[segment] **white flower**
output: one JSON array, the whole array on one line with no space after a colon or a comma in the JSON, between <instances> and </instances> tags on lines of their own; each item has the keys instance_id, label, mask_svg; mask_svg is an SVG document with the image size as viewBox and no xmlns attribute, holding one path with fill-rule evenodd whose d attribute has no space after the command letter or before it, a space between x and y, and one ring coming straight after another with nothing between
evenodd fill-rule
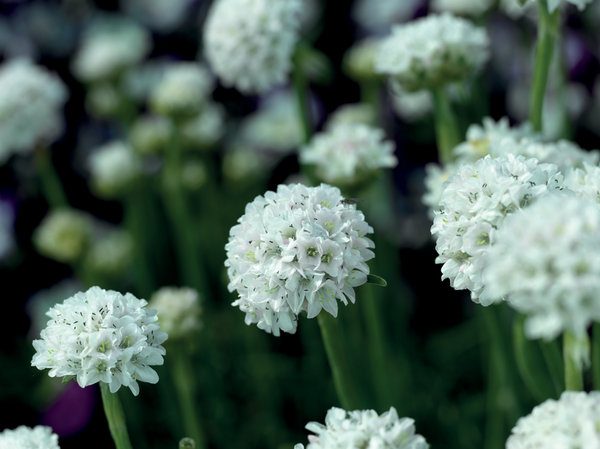
<instances>
[{"instance_id":1,"label":"white flower","mask_svg":"<svg viewBox=\"0 0 600 449\"><path fill-rule=\"evenodd\" d=\"M375 59L381 43L380 39L370 37L357 42L348 49L344 55L343 60L343 66L346 73L352 78L359 81L372 79L380 77L374 70Z\"/></svg>"},{"instance_id":2,"label":"white flower","mask_svg":"<svg viewBox=\"0 0 600 449\"><path fill-rule=\"evenodd\" d=\"M38 144L47 145L51 143L61 135L64 129L64 118L61 110L69 95L66 87L57 75L25 59L15 59L0 65L0 137L0 165L13 153L28 153L33 151Z\"/></svg>"},{"instance_id":3,"label":"white flower","mask_svg":"<svg viewBox=\"0 0 600 449\"><path fill-rule=\"evenodd\" d=\"M441 12L446 11L459 15L479 16L486 12L495 2L495 0L433 0L430 7L435 11Z\"/></svg>"},{"instance_id":4,"label":"white flower","mask_svg":"<svg viewBox=\"0 0 600 449\"><path fill-rule=\"evenodd\" d=\"M154 110L163 114L171 116L190 116L198 113L206 101L213 88L213 81L207 70L199 64L194 62L178 62L167 67L163 75L163 79L154 88L150 94L150 104Z\"/></svg>"},{"instance_id":5,"label":"white flower","mask_svg":"<svg viewBox=\"0 0 600 449\"><path fill-rule=\"evenodd\" d=\"M449 279L452 287L458 290L469 289L473 301L487 306L501 297L494 294L488 294L481 275L486 263L488 249L493 242L496 229L500 228L506 216L526 206L540 196L561 189L563 178L554 164L539 164L537 160L511 155L494 159L487 156L472 165L463 165L448 179L430 232L437 238L436 249L439 255L435 262L442 264L442 279Z\"/></svg>"},{"instance_id":6,"label":"white flower","mask_svg":"<svg viewBox=\"0 0 600 449\"><path fill-rule=\"evenodd\" d=\"M138 380L153 383L158 382L158 375L149 365L162 365L165 350L161 345L167 338L167 334L159 330L156 310L146 309L147 301L137 298L128 292L124 295L115 291L93 287L85 292L80 292L51 308L47 313L51 319L41 333L41 339L33 342L36 351L31 364L41 370L48 368L50 377L75 377L80 387L84 387L100 381L109 384L110 390L114 394L122 385L130 388L133 394L137 396L139 392Z\"/></svg>"},{"instance_id":7,"label":"white flower","mask_svg":"<svg viewBox=\"0 0 600 449\"><path fill-rule=\"evenodd\" d=\"M575 192L577 196L600 204L600 167L586 163L584 163L583 168L575 167L566 170L565 174L564 185L571 190Z\"/></svg>"},{"instance_id":8,"label":"white flower","mask_svg":"<svg viewBox=\"0 0 600 449\"><path fill-rule=\"evenodd\" d=\"M391 141L384 141L384 133L381 129L358 123L359 124L341 124L334 127L329 132L316 134L307 145L301 149L299 159L302 164L315 165L316 175L320 180L330 183L343 186L355 184L368 179L380 169L386 167L391 168L397 166L397 160L394 154L395 144Z\"/></svg>"},{"instance_id":9,"label":"white flower","mask_svg":"<svg viewBox=\"0 0 600 449\"><path fill-rule=\"evenodd\" d=\"M171 341L187 336L198 330L201 326L200 318L201 310L198 292L191 288L184 287L180 288L170 287L163 287L152 295L148 306L157 309L162 328L168 334Z\"/></svg>"},{"instance_id":10,"label":"white flower","mask_svg":"<svg viewBox=\"0 0 600 449\"><path fill-rule=\"evenodd\" d=\"M131 127L129 134L129 141L134 150L141 154L146 154L161 153L165 151L169 143L173 130L173 125L170 119L166 117L158 115L144 115L137 118Z\"/></svg>"},{"instance_id":11,"label":"white flower","mask_svg":"<svg viewBox=\"0 0 600 449\"><path fill-rule=\"evenodd\" d=\"M130 146L120 141L112 141L94 150L89 159L89 166L91 174L91 181L93 186L99 194L109 197L114 196L126 190L142 172L141 162L138 156Z\"/></svg>"},{"instance_id":12,"label":"white flower","mask_svg":"<svg viewBox=\"0 0 600 449\"><path fill-rule=\"evenodd\" d=\"M391 406L389 411L379 415L373 410L357 410L348 412L342 409L334 407L327 411L325 419L325 425L317 422L309 422L305 428L316 434L308 436L309 442L307 449L348 449L352 448L387 449L425 449L429 447L424 437L415 433L414 419L405 417L399 418L395 408ZM304 449L303 445L297 444L294 449Z\"/></svg>"},{"instance_id":13,"label":"white flower","mask_svg":"<svg viewBox=\"0 0 600 449\"><path fill-rule=\"evenodd\" d=\"M409 92L405 91L400 85L392 82L390 87L392 99L392 106L396 114L407 122L412 122L420 119L431 113L433 107L431 93L426 89Z\"/></svg>"},{"instance_id":14,"label":"white flower","mask_svg":"<svg viewBox=\"0 0 600 449\"><path fill-rule=\"evenodd\" d=\"M52 429L47 426L43 426L39 425L33 428L22 425L14 429L6 429L0 433L0 449L60 449L58 442L58 435L52 433Z\"/></svg>"},{"instance_id":15,"label":"white flower","mask_svg":"<svg viewBox=\"0 0 600 449\"><path fill-rule=\"evenodd\" d=\"M281 330L291 333L296 331L298 314L304 309L307 313L308 318L314 318L322 309L337 317L338 299L347 304L348 300L355 302L354 287L366 283L369 267L365 262L374 257L373 243L365 234L374 232L356 206L344 203L339 189L323 184L318 187L306 187L300 184L278 185L277 193L270 190L247 205L245 213L230 231L229 242L226 246L228 274L230 281L227 289L238 292L239 298L233 303L246 313L246 324L257 323L258 327L278 336Z\"/></svg>"},{"instance_id":16,"label":"white flower","mask_svg":"<svg viewBox=\"0 0 600 449\"><path fill-rule=\"evenodd\" d=\"M145 29L129 19L116 16L104 16L95 21L85 32L82 43L72 63L72 71L80 81L91 82L108 79L120 75L121 72L139 62L150 52L152 43L150 35Z\"/></svg>"},{"instance_id":17,"label":"white flower","mask_svg":"<svg viewBox=\"0 0 600 449\"><path fill-rule=\"evenodd\" d=\"M167 2L163 0L120 0L123 10L151 28L164 32L168 32L172 31L185 20L193 0L171 0Z\"/></svg>"},{"instance_id":18,"label":"white flower","mask_svg":"<svg viewBox=\"0 0 600 449\"><path fill-rule=\"evenodd\" d=\"M124 230L114 230L102 237L94 239L84 261L86 266L98 273L110 275L122 275L132 261L133 255L134 244L133 240L128 232Z\"/></svg>"},{"instance_id":19,"label":"white flower","mask_svg":"<svg viewBox=\"0 0 600 449\"><path fill-rule=\"evenodd\" d=\"M362 124L370 126L376 126L377 118L373 106L367 103L355 103L353 104L345 104L340 106L328 117L323 129L327 131L331 131L337 126L343 124Z\"/></svg>"},{"instance_id":20,"label":"white flower","mask_svg":"<svg viewBox=\"0 0 600 449\"><path fill-rule=\"evenodd\" d=\"M196 148L203 149L208 148L216 144L225 132L225 111L220 103L207 102L198 114L182 123L179 130L186 144Z\"/></svg>"},{"instance_id":21,"label":"white flower","mask_svg":"<svg viewBox=\"0 0 600 449\"><path fill-rule=\"evenodd\" d=\"M412 17L419 4L419 0L405 0L401 1L393 0L358 0L353 3L351 13L352 17L357 23L366 28L373 30L389 28L391 24L403 22Z\"/></svg>"},{"instance_id":22,"label":"white flower","mask_svg":"<svg viewBox=\"0 0 600 449\"><path fill-rule=\"evenodd\" d=\"M488 252L487 264L483 274L486 287L490 296L498 298L506 296L510 305L527 316L525 323L525 333L530 338L553 339L566 330L570 331L578 341L585 341L587 336L586 329L594 321L600 321L600 300L597 293L600 288L600 209L597 203L580 199L572 195L553 195L543 199L507 219L495 234L495 240ZM574 359L580 363L587 360L585 347L579 347L580 355Z\"/></svg>"},{"instance_id":23,"label":"white flower","mask_svg":"<svg viewBox=\"0 0 600 449\"><path fill-rule=\"evenodd\" d=\"M83 254L90 243L92 230L92 219L84 212L72 209L57 209L51 211L44 218L34 232L32 239L37 249L41 254L58 261L66 263L72 263L77 261Z\"/></svg>"},{"instance_id":24,"label":"white flower","mask_svg":"<svg viewBox=\"0 0 600 449\"><path fill-rule=\"evenodd\" d=\"M456 164L453 164L442 166L436 163L428 163L425 167L425 177L424 181L426 192L422 197L422 201L428 208L428 216L433 220L435 216L435 211L440 209L439 204L442 198L443 193L445 189L445 183L451 175L455 172L458 167Z\"/></svg>"},{"instance_id":25,"label":"white flower","mask_svg":"<svg viewBox=\"0 0 600 449\"><path fill-rule=\"evenodd\" d=\"M479 72L489 57L489 40L485 29L477 27L467 20L446 13L439 15L430 15L403 25L397 25L392 28L392 34L381 43L375 64L376 72L390 76L406 90L412 92L427 88L436 88L448 83L460 81Z\"/></svg>"},{"instance_id":26,"label":"white flower","mask_svg":"<svg viewBox=\"0 0 600 449\"><path fill-rule=\"evenodd\" d=\"M549 399L534 408L529 415L519 418L506 443L506 449L575 449L579 448L592 449L600 449L600 392L594 391L588 393L584 392L564 391L559 400Z\"/></svg>"},{"instance_id":27,"label":"white flower","mask_svg":"<svg viewBox=\"0 0 600 449\"><path fill-rule=\"evenodd\" d=\"M275 2L268 0L216 0L208 14L204 29L204 41L206 56L211 66L226 86L234 86L243 93L261 93L273 86L285 82L287 75L291 68L291 57L298 38L299 22L298 18L302 7L302 0L280 0Z\"/></svg>"}]
</instances>

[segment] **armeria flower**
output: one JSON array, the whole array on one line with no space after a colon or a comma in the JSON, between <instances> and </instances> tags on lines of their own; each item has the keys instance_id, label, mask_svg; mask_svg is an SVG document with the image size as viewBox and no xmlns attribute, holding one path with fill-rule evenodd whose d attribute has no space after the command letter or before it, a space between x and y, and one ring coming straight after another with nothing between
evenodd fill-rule
<instances>
[{"instance_id":1,"label":"armeria flower","mask_svg":"<svg viewBox=\"0 0 600 449\"><path fill-rule=\"evenodd\" d=\"M452 287L458 290L469 288L473 302L488 305L501 297L495 294L488 294L482 276L490 246L494 241L495 231L500 228L506 216L526 206L539 197L562 188L563 177L554 164L539 164L536 159L527 159L522 156L509 156L493 159L488 156L472 165L463 165L447 180L431 231L436 238L436 249L439 255L435 262L442 264L442 279L449 279Z\"/></svg>"},{"instance_id":2,"label":"armeria flower","mask_svg":"<svg viewBox=\"0 0 600 449\"><path fill-rule=\"evenodd\" d=\"M376 126L377 119L376 112L371 104L365 103L356 103L352 104L345 104L340 106L328 117L323 129L327 131L331 131L337 126L343 124L362 124L370 126Z\"/></svg>"},{"instance_id":3,"label":"armeria flower","mask_svg":"<svg viewBox=\"0 0 600 449\"><path fill-rule=\"evenodd\" d=\"M91 217L82 211L71 209L57 209L49 212L44 218L34 232L32 238L37 250L43 255L52 259L65 263L72 263L80 259L90 243L92 234L92 221Z\"/></svg>"},{"instance_id":4,"label":"armeria flower","mask_svg":"<svg viewBox=\"0 0 600 449\"><path fill-rule=\"evenodd\" d=\"M170 287L163 287L152 295L149 304L150 307L157 309L163 330L169 335L170 342L190 335L201 327L200 317L201 313L201 309L198 292L191 288L184 287L180 288Z\"/></svg>"},{"instance_id":5,"label":"armeria flower","mask_svg":"<svg viewBox=\"0 0 600 449\"><path fill-rule=\"evenodd\" d=\"M126 69L141 61L151 50L152 41L148 31L130 19L116 16L105 16L94 21L84 34L82 43L72 63L72 71L79 80L86 82L92 82L110 79L118 76Z\"/></svg>"},{"instance_id":6,"label":"armeria flower","mask_svg":"<svg viewBox=\"0 0 600 449\"><path fill-rule=\"evenodd\" d=\"M368 180L382 168L391 168L397 166L397 160L394 154L395 144L391 141L384 141L384 131L364 124L339 124L326 133L315 134L307 146L301 149L299 159L302 164L315 165L315 171L318 178L323 181L342 186L354 185Z\"/></svg>"},{"instance_id":7,"label":"armeria flower","mask_svg":"<svg viewBox=\"0 0 600 449\"><path fill-rule=\"evenodd\" d=\"M381 43L379 39L369 37L358 42L348 49L344 55L343 62L344 71L353 79L358 81L378 79L381 75L376 74L374 69L375 63L375 59Z\"/></svg>"},{"instance_id":8,"label":"armeria flower","mask_svg":"<svg viewBox=\"0 0 600 449\"><path fill-rule=\"evenodd\" d=\"M370 30L377 31L384 29L389 29L390 25L408 20L412 17L419 5L419 0L406 0L402 1L392 0L358 0L352 3L351 16L360 25Z\"/></svg>"},{"instance_id":9,"label":"armeria flower","mask_svg":"<svg viewBox=\"0 0 600 449\"><path fill-rule=\"evenodd\" d=\"M204 31L204 41L206 56L211 66L226 86L234 86L243 93L261 93L273 86L284 82L291 68L291 58L299 33L299 15L302 8L302 0L280 0L276 2L265 0L219 0L214 2L206 20Z\"/></svg>"},{"instance_id":10,"label":"armeria flower","mask_svg":"<svg viewBox=\"0 0 600 449\"><path fill-rule=\"evenodd\" d=\"M172 0L168 2L161 0L120 0L123 10L137 19L142 23L161 32L171 32L176 28L185 20L189 13L193 0Z\"/></svg>"},{"instance_id":11,"label":"armeria flower","mask_svg":"<svg viewBox=\"0 0 600 449\"><path fill-rule=\"evenodd\" d=\"M540 199L537 203L507 219L495 234L494 243L488 251L486 267L483 274L488 295L497 298L506 296L511 306L527 316L525 323L525 333L530 338L553 339L565 330L570 331L580 342L587 338L586 328L594 321L600 321L600 302L597 293L600 288L600 209L597 203L580 199L571 194ZM586 361L586 348L580 345L579 356L574 359L580 363Z\"/></svg>"},{"instance_id":12,"label":"armeria flower","mask_svg":"<svg viewBox=\"0 0 600 449\"><path fill-rule=\"evenodd\" d=\"M427 449L429 446L423 436L416 433L413 419L405 417L399 418L395 408L391 407L389 411L379 415L373 410L365 410L347 411L334 407L327 412L324 425L317 422L310 422L305 427L317 435L308 435L309 443L306 449L338 449L361 448L401 449ZM294 449L304 449L303 444L297 444Z\"/></svg>"},{"instance_id":13,"label":"armeria flower","mask_svg":"<svg viewBox=\"0 0 600 449\"><path fill-rule=\"evenodd\" d=\"M565 172L564 186L575 192L577 196L600 204L600 167L596 165L591 165L587 163L584 163L582 168L577 167L573 167Z\"/></svg>"},{"instance_id":14,"label":"armeria flower","mask_svg":"<svg viewBox=\"0 0 600 449\"><path fill-rule=\"evenodd\" d=\"M425 167L425 177L424 182L426 191L421 200L428 208L428 217L433 220L436 214L436 211L439 211L441 199L446 186L446 182L451 175L457 170L458 166L457 164L453 163L443 166L437 163L427 163Z\"/></svg>"},{"instance_id":15,"label":"armeria flower","mask_svg":"<svg viewBox=\"0 0 600 449\"><path fill-rule=\"evenodd\" d=\"M566 391L561 394L560 400L549 399L534 408L529 415L519 418L506 443L506 449L576 449L580 448L593 449L600 449L600 392L594 391L588 393L584 392Z\"/></svg>"},{"instance_id":16,"label":"armeria flower","mask_svg":"<svg viewBox=\"0 0 600 449\"><path fill-rule=\"evenodd\" d=\"M247 205L245 213L231 230L229 242L226 246L229 282L228 289L239 293L239 298L233 303L246 313L246 324L257 323L258 327L277 336L281 331L295 333L297 316L303 309L309 318L313 318L323 310L337 317L338 299L345 304L355 301L354 287L364 284L370 271L366 261L374 257L373 242L365 236L373 231L356 206L345 203L338 188L322 184L318 187L306 187L300 184L279 185L277 192L270 191Z\"/></svg>"},{"instance_id":17,"label":"armeria flower","mask_svg":"<svg viewBox=\"0 0 600 449\"><path fill-rule=\"evenodd\" d=\"M478 16L482 15L494 5L495 1L493 0L433 0L431 4L431 9L438 12L447 11L451 13L459 15Z\"/></svg>"},{"instance_id":18,"label":"armeria flower","mask_svg":"<svg viewBox=\"0 0 600 449\"><path fill-rule=\"evenodd\" d=\"M22 425L14 429L6 429L0 433L0 449L60 449L58 442L58 435L54 434L50 427L38 425L32 428Z\"/></svg>"},{"instance_id":19,"label":"armeria flower","mask_svg":"<svg viewBox=\"0 0 600 449\"><path fill-rule=\"evenodd\" d=\"M162 153L167 147L173 131L173 123L166 117L159 115L143 115L138 117L131 127L129 134L129 142L135 151L140 154L145 155L149 154Z\"/></svg>"},{"instance_id":20,"label":"armeria flower","mask_svg":"<svg viewBox=\"0 0 600 449\"><path fill-rule=\"evenodd\" d=\"M91 174L91 182L96 192L105 197L113 197L127 191L135 181L142 174L142 166L139 157L130 146L120 141L112 141L94 150L89 159L89 167Z\"/></svg>"},{"instance_id":21,"label":"armeria flower","mask_svg":"<svg viewBox=\"0 0 600 449\"><path fill-rule=\"evenodd\" d=\"M198 149L203 150L214 146L224 134L226 125L225 121L226 115L224 108L220 103L211 102L207 102L198 114L181 123L179 130L183 140L187 146Z\"/></svg>"},{"instance_id":22,"label":"armeria flower","mask_svg":"<svg viewBox=\"0 0 600 449\"><path fill-rule=\"evenodd\" d=\"M376 72L390 76L394 82L398 82L404 90L411 92L439 87L448 83L460 81L479 72L489 57L489 38L483 28L477 27L467 20L445 13L440 15L432 15L401 25L397 25L392 28L392 34L381 43L375 64Z\"/></svg>"},{"instance_id":23,"label":"armeria flower","mask_svg":"<svg viewBox=\"0 0 600 449\"><path fill-rule=\"evenodd\" d=\"M425 89L412 92L408 92L404 90L396 83L391 83L391 88L392 106L394 111L399 117L408 122L413 122L425 117L430 114L433 108L433 104L430 92Z\"/></svg>"},{"instance_id":24,"label":"armeria flower","mask_svg":"<svg viewBox=\"0 0 600 449\"><path fill-rule=\"evenodd\" d=\"M158 375L150 366L163 364L163 357L165 350L161 345L167 338L167 334L159 330L156 310L146 309L147 301L137 298L128 292L124 295L115 291L93 287L85 292L80 292L51 308L47 313L51 319L41 333L41 339L32 343L36 351L31 364L39 369L50 369L49 377L74 377L82 388L100 381L108 384L112 393L116 392L121 386L129 387L134 395L138 396L139 390L138 380L153 383L158 382Z\"/></svg>"},{"instance_id":25,"label":"armeria flower","mask_svg":"<svg viewBox=\"0 0 600 449\"><path fill-rule=\"evenodd\" d=\"M84 261L85 267L92 270L98 274L110 276L122 276L129 266L133 258L134 244L132 237L128 232L122 229L108 231L106 235L94 239L85 257Z\"/></svg>"},{"instance_id":26,"label":"armeria flower","mask_svg":"<svg viewBox=\"0 0 600 449\"><path fill-rule=\"evenodd\" d=\"M59 137L64 129L64 121L62 109L69 95L66 86L56 74L50 72L43 67L35 65L30 61L25 59L15 59L0 65L0 136L0 164L7 160L12 153L28 153L33 151L38 144L46 145L51 143Z\"/></svg>"}]
</instances>

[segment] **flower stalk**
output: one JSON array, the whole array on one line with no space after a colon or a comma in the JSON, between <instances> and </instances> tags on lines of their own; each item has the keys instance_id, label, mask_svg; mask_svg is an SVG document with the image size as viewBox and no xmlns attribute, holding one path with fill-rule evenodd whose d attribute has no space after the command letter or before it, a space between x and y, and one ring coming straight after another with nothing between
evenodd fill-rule
<instances>
[{"instance_id":1,"label":"flower stalk","mask_svg":"<svg viewBox=\"0 0 600 449\"><path fill-rule=\"evenodd\" d=\"M45 147L39 146L36 150L35 154L38 171L43 192L49 204L52 209L63 208L69 207L68 201L58 175L52 162L49 150Z\"/></svg>"},{"instance_id":2,"label":"flower stalk","mask_svg":"<svg viewBox=\"0 0 600 449\"><path fill-rule=\"evenodd\" d=\"M302 46L305 44L299 43L292 58L293 67L292 70L292 80L297 101L299 116L302 122L303 136L305 145L309 142L312 134L311 130L308 103L308 85L301 61L301 53L303 50Z\"/></svg>"},{"instance_id":3,"label":"flower stalk","mask_svg":"<svg viewBox=\"0 0 600 449\"><path fill-rule=\"evenodd\" d=\"M103 405L109 428L112 437L115 443L117 449L132 449L132 447L126 426L125 417L121 403L117 394L110 392L109 385L104 382L99 382L100 384Z\"/></svg>"},{"instance_id":4,"label":"flower stalk","mask_svg":"<svg viewBox=\"0 0 600 449\"><path fill-rule=\"evenodd\" d=\"M577 337L568 331L565 331L563 338L563 353L565 372L565 384L566 390L575 391L583 391L583 377L581 365L578 363L577 358L578 346L581 346L582 342L577 340Z\"/></svg>"},{"instance_id":5,"label":"flower stalk","mask_svg":"<svg viewBox=\"0 0 600 449\"><path fill-rule=\"evenodd\" d=\"M443 86L431 88L433 103L433 110L435 126L436 139L440 161L446 166L451 163L453 158L451 152L452 149L461 142L459 131L456 119L446 92Z\"/></svg>"},{"instance_id":6,"label":"flower stalk","mask_svg":"<svg viewBox=\"0 0 600 449\"><path fill-rule=\"evenodd\" d=\"M593 380L593 390L600 390L600 323L594 322L592 329L592 358Z\"/></svg>"}]
</instances>

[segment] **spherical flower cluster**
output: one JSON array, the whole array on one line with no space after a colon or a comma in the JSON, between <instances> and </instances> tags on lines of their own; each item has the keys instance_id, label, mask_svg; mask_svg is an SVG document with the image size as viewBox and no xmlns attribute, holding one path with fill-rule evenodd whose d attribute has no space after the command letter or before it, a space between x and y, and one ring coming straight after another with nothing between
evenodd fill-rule
<instances>
[{"instance_id":1,"label":"spherical flower cluster","mask_svg":"<svg viewBox=\"0 0 600 449\"><path fill-rule=\"evenodd\" d=\"M54 434L49 426L37 426L32 428L22 425L14 429L6 429L0 433L0 449L60 449L58 442L58 435Z\"/></svg>"},{"instance_id":2,"label":"spherical flower cluster","mask_svg":"<svg viewBox=\"0 0 600 449\"><path fill-rule=\"evenodd\" d=\"M311 422L306 425L307 429L317 434L308 436L309 442L307 449L335 449L358 448L405 449L427 449L429 446L423 436L415 433L414 420L407 417L399 418L396 409L392 407L380 416L373 410L359 410L347 412L342 409L334 407L327 412L324 425L317 422ZM297 444L294 449L304 449L303 444Z\"/></svg>"},{"instance_id":3,"label":"spherical flower cluster","mask_svg":"<svg viewBox=\"0 0 600 449\"><path fill-rule=\"evenodd\" d=\"M225 124L226 113L221 103L207 102L199 113L180 124L179 130L185 144L193 148L204 149L212 147L225 133Z\"/></svg>"},{"instance_id":4,"label":"spherical flower cluster","mask_svg":"<svg viewBox=\"0 0 600 449\"><path fill-rule=\"evenodd\" d=\"M120 0L123 9L127 14L131 15L146 25L161 32L169 32L173 30L183 22L186 18L193 0L172 0L168 2L161 0Z\"/></svg>"},{"instance_id":5,"label":"spherical flower cluster","mask_svg":"<svg viewBox=\"0 0 600 449\"><path fill-rule=\"evenodd\" d=\"M165 115L177 117L187 116L188 117L198 113L207 99L213 88L213 81L207 70L198 63L190 62L182 62L171 65L167 68L160 83L150 92L150 103L153 109L158 112Z\"/></svg>"},{"instance_id":6,"label":"spherical flower cluster","mask_svg":"<svg viewBox=\"0 0 600 449\"><path fill-rule=\"evenodd\" d=\"M343 63L344 71L352 78L358 81L365 80L375 79L381 76L376 74L374 68L375 64L375 60L381 41L375 38L370 37L358 42L348 49L344 56Z\"/></svg>"},{"instance_id":7,"label":"spherical flower cluster","mask_svg":"<svg viewBox=\"0 0 600 449\"><path fill-rule=\"evenodd\" d=\"M113 230L103 237L94 239L84 259L85 266L90 269L99 274L110 275L122 275L124 271L128 268L133 258L134 243L130 234L124 230Z\"/></svg>"},{"instance_id":8,"label":"spherical flower cluster","mask_svg":"<svg viewBox=\"0 0 600 449\"><path fill-rule=\"evenodd\" d=\"M359 123L360 124L339 124L326 133L315 134L307 146L301 149L299 159L302 164L315 165L315 171L318 178L323 181L342 186L357 184L370 178L381 168L387 167L391 168L397 166L397 160L394 154L395 144L391 141L384 141L384 134L383 130Z\"/></svg>"},{"instance_id":9,"label":"spherical flower cluster","mask_svg":"<svg viewBox=\"0 0 600 449\"><path fill-rule=\"evenodd\" d=\"M83 38L82 44L73 61L72 70L75 76L80 80L86 82L93 82L108 79L117 76L125 69L132 66L142 60L151 51L151 37L148 31L131 20L121 17L107 17L99 19L87 28Z\"/></svg>"},{"instance_id":10,"label":"spherical flower cluster","mask_svg":"<svg viewBox=\"0 0 600 449\"><path fill-rule=\"evenodd\" d=\"M327 131L331 131L337 126L343 124L364 124L370 126L376 126L377 121L376 112L370 103L355 103L353 104L347 104L339 106L327 119L324 128Z\"/></svg>"},{"instance_id":11,"label":"spherical flower cluster","mask_svg":"<svg viewBox=\"0 0 600 449\"><path fill-rule=\"evenodd\" d=\"M542 195L562 188L563 178L554 164L539 164L536 159L527 159L522 156L509 156L493 159L489 155L472 165L463 165L447 180L431 231L436 238L436 249L439 255L435 262L442 264L442 279L448 278L455 289L470 289L472 301L488 305L501 297L488 293L482 279L482 273L490 246L494 241L494 234L501 225L506 216L524 207Z\"/></svg>"},{"instance_id":12,"label":"spherical flower cluster","mask_svg":"<svg viewBox=\"0 0 600 449\"><path fill-rule=\"evenodd\" d=\"M377 31L384 29L388 29L391 24L404 22L412 17L419 5L419 0L405 0L401 1L393 0L358 0L352 3L351 16L360 25L370 30Z\"/></svg>"},{"instance_id":13,"label":"spherical flower cluster","mask_svg":"<svg viewBox=\"0 0 600 449\"><path fill-rule=\"evenodd\" d=\"M597 293L600 288L600 209L597 203L576 198L570 191L568 195L553 195L543 198L528 208L508 218L496 232L494 243L488 251L486 267L483 273L486 287L491 297L507 297L509 304L520 312L526 314L525 331L529 338L553 339L566 329L578 339L586 339L586 330L592 321L600 321L600 300ZM583 362L586 358L585 351L579 357Z\"/></svg>"},{"instance_id":14,"label":"spherical flower cluster","mask_svg":"<svg viewBox=\"0 0 600 449\"><path fill-rule=\"evenodd\" d=\"M25 59L16 59L3 64L0 68L0 136L0 164L7 160L12 153L25 153L33 151L37 144L51 144L64 130L64 120L61 110L69 95L66 87L59 77Z\"/></svg>"},{"instance_id":15,"label":"spherical flower cluster","mask_svg":"<svg viewBox=\"0 0 600 449\"><path fill-rule=\"evenodd\" d=\"M141 161L138 156L130 146L120 141L112 141L98 148L90 155L89 164L92 185L98 194L107 197L113 197L126 191L137 178L141 175L142 171Z\"/></svg>"},{"instance_id":16,"label":"spherical flower cluster","mask_svg":"<svg viewBox=\"0 0 600 449\"><path fill-rule=\"evenodd\" d=\"M217 0L211 7L204 28L204 41L206 56L211 66L226 86L234 86L243 93L262 93L274 85L283 83L291 67L291 56L298 38L299 22L298 17L302 8L302 0L280 0L276 2L265 0Z\"/></svg>"},{"instance_id":17,"label":"spherical flower cluster","mask_svg":"<svg viewBox=\"0 0 600 449\"><path fill-rule=\"evenodd\" d=\"M167 147L173 131L173 123L166 117L159 115L144 115L137 118L131 127L129 134L129 141L134 150L138 153L144 155L164 152Z\"/></svg>"},{"instance_id":18,"label":"spherical flower cluster","mask_svg":"<svg viewBox=\"0 0 600 449\"><path fill-rule=\"evenodd\" d=\"M122 386L129 387L134 395L138 396L139 390L138 380L153 383L158 382L158 375L149 365L162 365L165 350L161 345L167 338L167 334L159 330L156 310L146 309L147 302L128 293L124 295L115 291L106 291L96 286L85 292L80 292L51 308L47 313L51 319L41 333L41 339L32 342L36 351L31 364L41 370L48 368L50 377L74 377L82 388L100 381L108 384L111 392L115 392Z\"/></svg>"},{"instance_id":19,"label":"spherical flower cluster","mask_svg":"<svg viewBox=\"0 0 600 449\"><path fill-rule=\"evenodd\" d=\"M279 185L277 192L269 191L248 204L244 214L230 231L229 242L226 246L229 282L228 289L239 293L239 299L233 303L246 313L246 324L257 323L258 327L277 336L281 331L295 333L297 316L304 309L307 313L308 318L314 318L322 309L337 317L338 299L347 304L348 300L355 302L354 287L366 283L369 268L366 262L375 256L371 249L375 245L365 235L374 232L355 205L347 204L341 196L339 189L325 184L315 187L306 187L300 184Z\"/></svg>"},{"instance_id":20,"label":"spherical flower cluster","mask_svg":"<svg viewBox=\"0 0 600 449\"><path fill-rule=\"evenodd\" d=\"M432 112L433 105L430 91L424 89L412 92L408 92L403 89L396 83L391 82L390 85L390 89L392 97L392 106L395 112L399 117L408 122L413 122L422 118L423 118Z\"/></svg>"},{"instance_id":21,"label":"spherical flower cluster","mask_svg":"<svg viewBox=\"0 0 600 449\"><path fill-rule=\"evenodd\" d=\"M412 92L427 88L436 88L448 83L461 81L478 72L489 57L489 39L484 29L475 26L467 20L445 13L440 15L431 15L403 25L396 25L392 30L392 35L385 39L380 46L375 65L376 72L390 76L406 90Z\"/></svg>"},{"instance_id":22,"label":"spherical flower cluster","mask_svg":"<svg viewBox=\"0 0 600 449\"><path fill-rule=\"evenodd\" d=\"M150 307L157 309L163 330L169 335L170 342L190 335L201 327L200 317L201 311L198 292L191 288L184 287L180 288L170 287L163 287L156 292L152 296L149 303Z\"/></svg>"},{"instance_id":23,"label":"spherical flower cluster","mask_svg":"<svg viewBox=\"0 0 600 449\"><path fill-rule=\"evenodd\" d=\"M493 6L495 0L433 0L431 4L432 10L441 12L446 11L459 15L480 16Z\"/></svg>"},{"instance_id":24,"label":"spherical flower cluster","mask_svg":"<svg viewBox=\"0 0 600 449\"><path fill-rule=\"evenodd\" d=\"M84 212L72 209L57 209L51 211L44 218L34 232L32 238L37 250L43 255L63 263L72 263L77 261L81 257L91 241L92 227L92 219Z\"/></svg>"},{"instance_id":25,"label":"spherical flower cluster","mask_svg":"<svg viewBox=\"0 0 600 449\"><path fill-rule=\"evenodd\" d=\"M594 449L600 448L600 392L594 391L588 393L584 392L566 391L561 394L560 400L549 399L534 408L530 415L519 418L506 443L506 449L535 449L539 448L552 449L575 449L579 448Z\"/></svg>"}]
</instances>

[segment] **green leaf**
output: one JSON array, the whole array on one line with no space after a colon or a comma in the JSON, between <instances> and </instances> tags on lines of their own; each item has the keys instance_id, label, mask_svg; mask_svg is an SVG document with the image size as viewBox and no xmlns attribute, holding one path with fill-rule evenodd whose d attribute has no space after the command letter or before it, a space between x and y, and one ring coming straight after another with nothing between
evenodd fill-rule
<instances>
[{"instance_id":1,"label":"green leaf","mask_svg":"<svg viewBox=\"0 0 600 449\"><path fill-rule=\"evenodd\" d=\"M367 283L374 284L383 287L387 286L387 282L382 278L376 275L369 274L368 276L367 274Z\"/></svg>"},{"instance_id":2,"label":"green leaf","mask_svg":"<svg viewBox=\"0 0 600 449\"><path fill-rule=\"evenodd\" d=\"M76 378L76 376L74 375L67 375L69 376L64 376L62 380L62 384L65 385L70 381Z\"/></svg>"}]
</instances>

